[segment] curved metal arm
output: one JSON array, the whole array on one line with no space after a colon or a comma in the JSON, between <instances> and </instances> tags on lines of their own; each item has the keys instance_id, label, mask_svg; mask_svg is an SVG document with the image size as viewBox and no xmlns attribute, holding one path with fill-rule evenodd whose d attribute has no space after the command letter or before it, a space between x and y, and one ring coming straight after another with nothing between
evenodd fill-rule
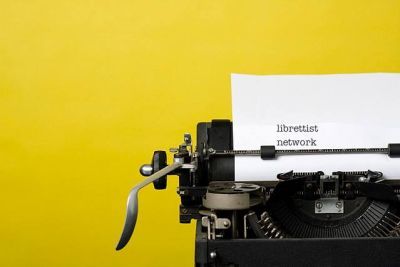
<instances>
[{"instance_id":1,"label":"curved metal arm","mask_svg":"<svg viewBox=\"0 0 400 267\"><path fill-rule=\"evenodd\" d=\"M173 164L164 168L150 176L146 179L141 182L132 189L129 194L127 202L127 207L126 218L124 228L118 244L115 250L119 250L124 248L129 241L134 230L138 214L138 194L139 190L156 180L168 174L177 169L182 167L184 165L181 163L173 163Z\"/></svg>"}]
</instances>

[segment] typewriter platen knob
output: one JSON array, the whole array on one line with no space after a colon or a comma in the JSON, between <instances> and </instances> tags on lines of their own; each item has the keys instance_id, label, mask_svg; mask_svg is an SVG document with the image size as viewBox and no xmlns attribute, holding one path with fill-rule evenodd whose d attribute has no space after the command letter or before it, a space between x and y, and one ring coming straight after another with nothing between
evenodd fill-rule
<instances>
[{"instance_id":1,"label":"typewriter platen knob","mask_svg":"<svg viewBox=\"0 0 400 267\"><path fill-rule=\"evenodd\" d=\"M155 151L153 155L152 163L150 164L145 164L140 167L140 171L141 175L145 176L149 176L167 166L167 156L165 151ZM165 189L166 189L167 183L166 176L163 176L153 182L154 188L158 190Z\"/></svg>"},{"instance_id":2,"label":"typewriter platen knob","mask_svg":"<svg viewBox=\"0 0 400 267\"><path fill-rule=\"evenodd\" d=\"M155 151L153 155L152 165L153 167L153 171L154 173L159 171L167 166L167 156L165 151ZM164 176L158 179L153 182L154 188L158 190L166 189L167 183L167 181L166 176Z\"/></svg>"}]
</instances>

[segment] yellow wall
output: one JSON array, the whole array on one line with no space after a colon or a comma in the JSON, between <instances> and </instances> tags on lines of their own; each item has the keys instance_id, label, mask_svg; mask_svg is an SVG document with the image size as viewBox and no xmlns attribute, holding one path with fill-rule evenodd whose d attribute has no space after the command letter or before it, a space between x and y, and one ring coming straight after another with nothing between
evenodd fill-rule
<instances>
[{"instance_id":1,"label":"yellow wall","mask_svg":"<svg viewBox=\"0 0 400 267\"><path fill-rule=\"evenodd\" d=\"M150 161L154 149L166 149L181 142L183 132L194 132L197 121L231 117L230 90L230 73L340 73L353 72L400 72L400 1L390 1L283 1L192 1L16 0L0 0L0 266L192 266L194 254L194 225L180 225L178 221L178 198L175 193L176 179L170 178L167 191L156 192L150 188L141 193L140 217L133 241L121 252L113 251L123 225L126 197L129 189L141 179L138 169L141 164Z\"/></svg>"}]
</instances>

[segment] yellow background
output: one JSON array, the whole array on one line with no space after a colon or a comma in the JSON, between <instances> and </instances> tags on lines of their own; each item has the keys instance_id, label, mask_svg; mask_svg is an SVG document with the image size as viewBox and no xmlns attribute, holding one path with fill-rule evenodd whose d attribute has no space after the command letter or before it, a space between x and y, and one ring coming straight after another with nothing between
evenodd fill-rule
<instances>
[{"instance_id":1,"label":"yellow background","mask_svg":"<svg viewBox=\"0 0 400 267\"><path fill-rule=\"evenodd\" d=\"M183 132L195 132L195 123L216 118L231 118L230 73L256 73L260 74L301 73L400 72L400 1L283 1L202 1L62 0L0 0L0 266L192 266L194 254L194 225L180 225L178 221L178 198L175 192L177 181L171 176L167 191L144 190L140 196L140 214L133 240L122 252L113 251L123 226L126 196L130 188L141 179L137 168L151 159L153 149L166 149L181 142ZM367 105L360 95L360 105Z\"/></svg>"}]
</instances>

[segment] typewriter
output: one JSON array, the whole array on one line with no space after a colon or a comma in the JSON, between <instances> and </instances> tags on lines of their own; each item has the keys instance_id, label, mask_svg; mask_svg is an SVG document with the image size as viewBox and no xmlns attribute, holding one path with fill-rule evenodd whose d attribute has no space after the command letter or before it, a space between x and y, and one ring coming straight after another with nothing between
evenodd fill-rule
<instances>
[{"instance_id":1,"label":"typewriter","mask_svg":"<svg viewBox=\"0 0 400 267\"><path fill-rule=\"evenodd\" d=\"M141 174L148 177L132 189L128 198L126 219L122 235L116 249L120 250L128 243L134 230L138 214L138 193L140 189L152 183L157 190L165 189L167 185L167 176L176 174L179 178L179 186L176 191L181 199L180 210L180 223L189 223L193 220L197 222L195 245L195 266L378 266L400 266L400 207L399 203L400 181L384 179L384 174L376 170L355 170L351 172L338 171L331 173L325 173L321 170L312 170L306 173L298 173L289 167L286 173L278 173L274 181L241 182L235 180L235 157L260 157L265 160L276 160L289 154L318 154L341 153L380 153L392 157L400 157L400 144L391 144L383 148L304 149L292 150L278 150L274 146L264 145L258 150L234 150L233 145L232 121L227 120L214 120L210 122L202 122L197 125L197 145L193 146L190 134L184 134L184 142L172 150L174 162L168 165L166 151L155 151L151 163L143 165L140 169Z\"/></svg>"}]
</instances>

